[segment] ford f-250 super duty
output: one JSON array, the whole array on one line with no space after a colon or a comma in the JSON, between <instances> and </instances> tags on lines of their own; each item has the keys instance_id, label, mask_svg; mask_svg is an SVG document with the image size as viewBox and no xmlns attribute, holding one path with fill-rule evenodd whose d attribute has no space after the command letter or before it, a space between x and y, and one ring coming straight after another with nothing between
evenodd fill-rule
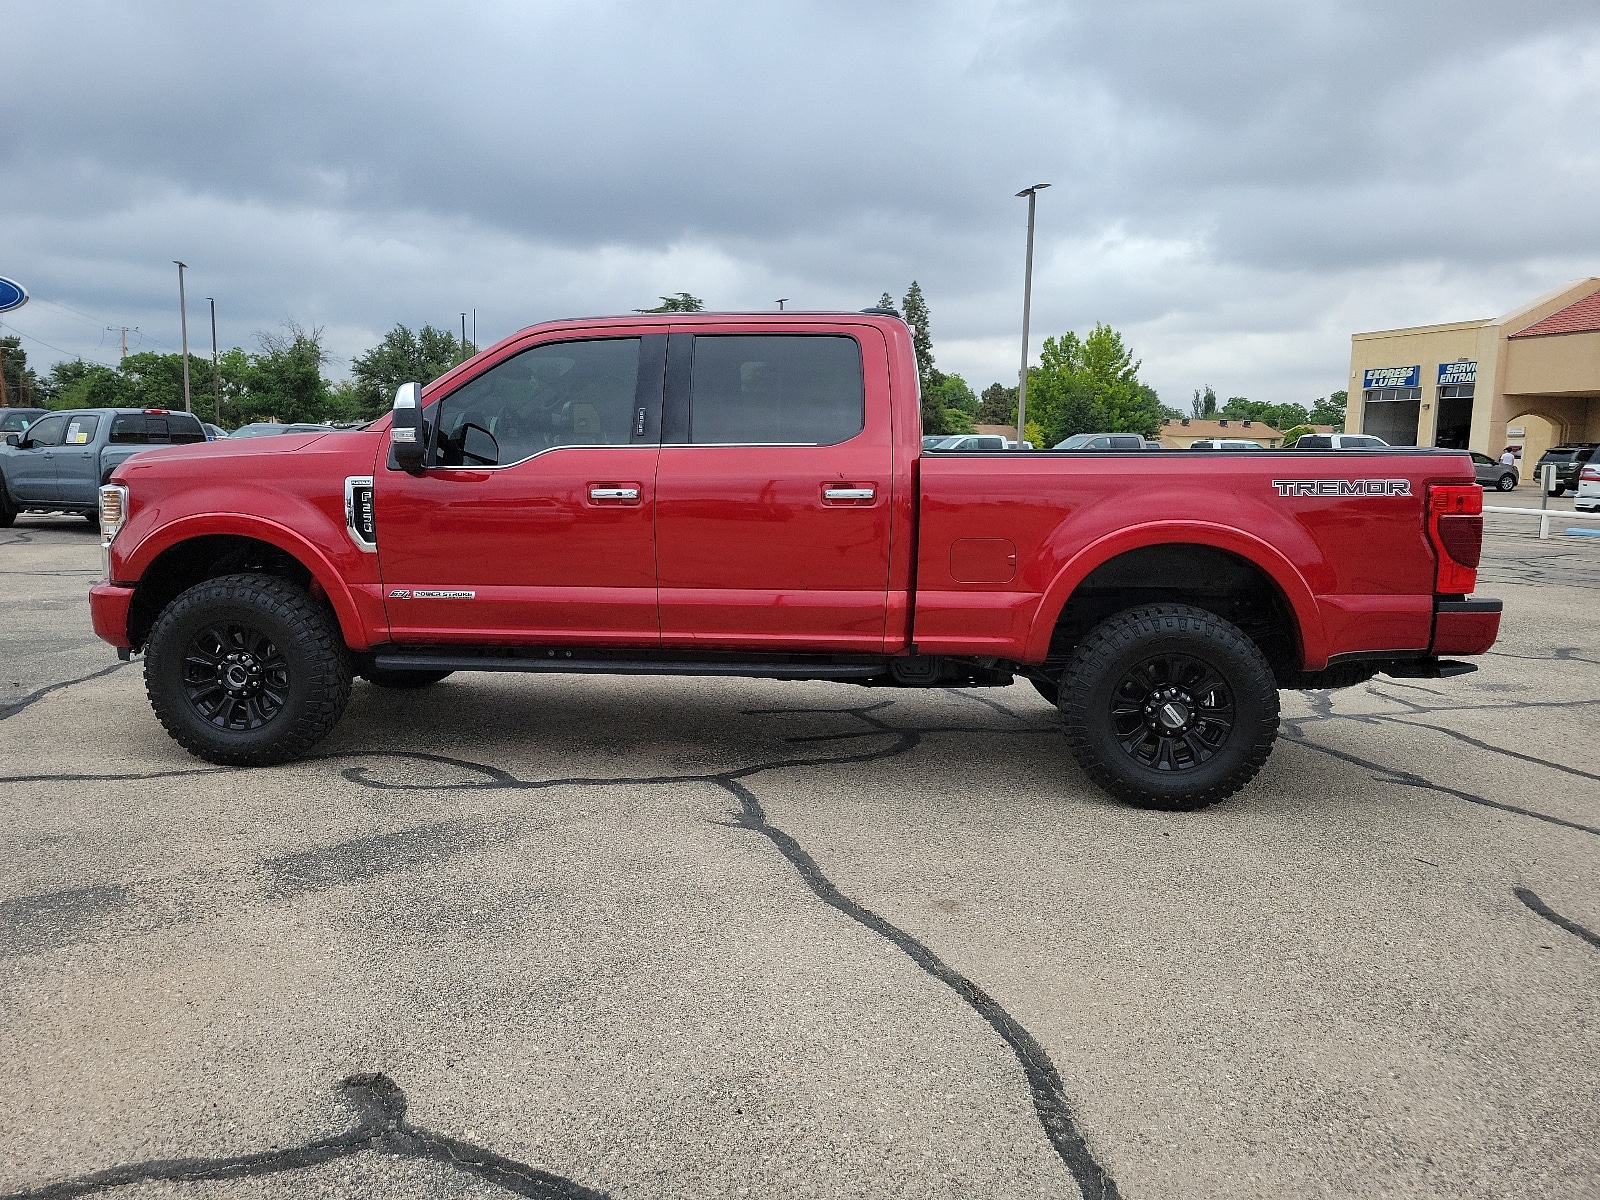
<instances>
[{"instance_id":1,"label":"ford f-250 super duty","mask_svg":"<svg viewBox=\"0 0 1600 1200\"><path fill-rule=\"evenodd\" d=\"M646 316L539 324L505 340L425 387L400 387L393 412L364 430L148 451L120 467L102 493L108 576L90 593L95 630L125 655L143 647L148 695L162 724L188 750L217 764L264 765L305 752L341 718L355 674L384 687L424 687L457 670L755 676L906 687L1003 685L1022 675L1061 710L1070 750L1092 779L1133 805L1194 809L1235 792L1262 767L1277 733L1279 688L1333 687L1387 673L1434 677L1472 669L1444 657L1484 653L1497 637L1500 602L1472 599L1482 535L1481 494L1466 454L1426 451L1163 452L1156 472L1146 451L923 453L916 362L906 324L874 313Z\"/></svg>"}]
</instances>

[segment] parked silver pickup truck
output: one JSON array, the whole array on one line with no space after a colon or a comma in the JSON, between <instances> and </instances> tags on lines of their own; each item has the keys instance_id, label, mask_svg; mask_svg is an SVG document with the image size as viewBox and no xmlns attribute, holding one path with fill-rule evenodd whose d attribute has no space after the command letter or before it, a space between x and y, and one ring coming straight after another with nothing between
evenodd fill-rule
<instances>
[{"instance_id":1,"label":"parked silver pickup truck","mask_svg":"<svg viewBox=\"0 0 1600 1200\"><path fill-rule=\"evenodd\" d=\"M0 450L0 527L10 526L20 512L74 512L98 523L98 490L118 465L136 453L155 446L203 442L207 440L203 425L194 415L158 409L86 409L55 413L39 418L20 433L8 433Z\"/></svg>"}]
</instances>

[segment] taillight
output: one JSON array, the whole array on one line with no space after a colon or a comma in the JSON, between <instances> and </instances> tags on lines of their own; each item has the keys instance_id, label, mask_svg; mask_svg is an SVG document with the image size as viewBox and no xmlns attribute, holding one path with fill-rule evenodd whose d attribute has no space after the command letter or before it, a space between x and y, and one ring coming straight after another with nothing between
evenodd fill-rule
<instances>
[{"instance_id":1,"label":"taillight","mask_svg":"<svg viewBox=\"0 0 1600 1200\"><path fill-rule=\"evenodd\" d=\"M1591 464L1584 467L1580 476L1581 480L1600 482L1600 465L1595 465Z\"/></svg>"},{"instance_id":2,"label":"taillight","mask_svg":"<svg viewBox=\"0 0 1600 1200\"><path fill-rule=\"evenodd\" d=\"M1480 561L1483 535L1482 487L1474 485L1433 485L1428 492L1428 531L1437 557L1436 593L1470 595L1476 587L1476 569Z\"/></svg>"}]
</instances>

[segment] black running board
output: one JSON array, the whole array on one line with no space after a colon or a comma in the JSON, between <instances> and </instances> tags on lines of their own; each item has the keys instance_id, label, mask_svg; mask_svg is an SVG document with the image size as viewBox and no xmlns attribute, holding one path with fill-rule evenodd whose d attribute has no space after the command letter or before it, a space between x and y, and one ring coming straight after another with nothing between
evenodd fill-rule
<instances>
[{"instance_id":1,"label":"black running board","mask_svg":"<svg viewBox=\"0 0 1600 1200\"><path fill-rule=\"evenodd\" d=\"M398 651L373 654L373 666L384 671L467 671L728 677L794 680L850 680L871 678L887 674L887 661L851 662L716 659L712 660L605 657L556 651L535 657L526 655Z\"/></svg>"},{"instance_id":2,"label":"black running board","mask_svg":"<svg viewBox=\"0 0 1600 1200\"><path fill-rule=\"evenodd\" d=\"M1380 673L1396 678L1416 678L1433 679L1448 678L1475 672L1478 668L1475 664L1445 659L1424 658L1397 662L1384 662L1379 668Z\"/></svg>"}]
</instances>

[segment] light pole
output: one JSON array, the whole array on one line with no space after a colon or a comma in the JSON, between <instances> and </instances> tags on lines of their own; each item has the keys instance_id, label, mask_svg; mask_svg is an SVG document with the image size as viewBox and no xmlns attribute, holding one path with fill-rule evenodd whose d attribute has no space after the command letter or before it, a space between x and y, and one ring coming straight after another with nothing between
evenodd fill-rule
<instances>
[{"instance_id":1,"label":"light pole","mask_svg":"<svg viewBox=\"0 0 1600 1200\"><path fill-rule=\"evenodd\" d=\"M210 305L211 333L213 360L214 421L220 427L220 378L216 326L215 299L207 296Z\"/></svg>"},{"instance_id":2,"label":"light pole","mask_svg":"<svg viewBox=\"0 0 1600 1200\"><path fill-rule=\"evenodd\" d=\"M178 260L173 260L178 267L180 300L182 371L184 406L186 412L192 412L187 341L186 310L184 291L184 272L186 264Z\"/></svg>"},{"instance_id":3,"label":"light pole","mask_svg":"<svg viewBox=\"0 0 1600 1200\"><path fill-rule=\"evenodd\" d=\"M1031 300L1031 283L1034 237L1036 196L1037 192L1052 185L1048 183L1038 183L1016 194L1018 198L1026 196L1028 200L1028 217L1022 333L1021 365L1019 373L1017 435L1017 450L1024 449L1024 436Z\"/></svg>"},{"instance_id":4,"label":"light pole","mask_svg":"<svg viewBox=\"0 0 1600 1200\"><path fill-rule=\"evenodd\" d=\"M780 312L784 310L784 306L789 298L780 298L775 301L777 304Z\"/></svg>"}]
</instances>

